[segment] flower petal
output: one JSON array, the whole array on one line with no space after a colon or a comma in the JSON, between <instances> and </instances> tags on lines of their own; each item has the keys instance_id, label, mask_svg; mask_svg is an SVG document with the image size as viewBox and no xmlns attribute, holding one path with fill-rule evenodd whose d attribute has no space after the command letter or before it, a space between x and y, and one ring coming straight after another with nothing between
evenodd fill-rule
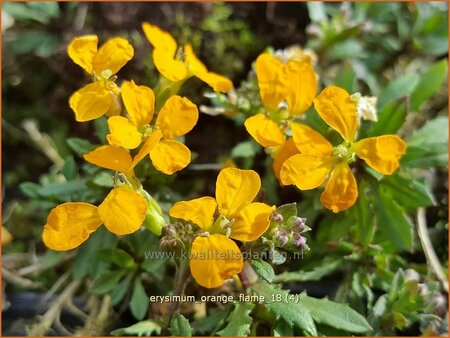
<instances>
[{"instance_id":1,"label":"flower petal","mask_svg":"<svg viewBox=\"0 0 450 338\"><path fill-rule=\"evenodd\" d=\"M321 118L332 128L339 132L343 139L349 142L353 142L358 125L356 106L355 102L351 101L348 92L341 88L335 86L331 86L324 89L319 96L314 99L314 105Z\"/></svg>"},{"instance_id":2,"label":"flower petal","mask_svg":"<svg viewBox=\"0 0 450 338\"><path fill-rule=\"evenodd\" d=\"M285 185L293 184L302 190L306 190L313 189L321 185L325 180L333 165L333 157L331 156L314 155L306 154L297 154L286 160L282 166L280 174L281 181Z\"/></svg>"},{"instance_id":3,"label":"flower petal","mask_svg":"<svg viewBox=\"0 0 450 338\"><path fill-rule=\"evenodd\" d=\"M172 217L181 219L192 222L198 225L201 229L206 231L212 226L213 222L213 218L215 211L217 207L217 203L213 197L203 197L195 199L188 201L183 201L175 203L169 210L169 215Z\"/></svg>"},{"instance_id":4,"label":"flower petal","mask_svg":"<svg viewBox=\"0 0 450 338\"><path fill-rule=\"evenodd\" d=\"M191 153L189 149L183 144L177 141L169 139L162 139L150 152L150 157L154 166L158 170L166 174L170 175L186 167L190 163L191 157Z\"/></svg>"},{"instance_id":5,"label":"flower petal","mask_svg":"<svg viewBox=\"0 0 450 338\"><path fill-rule=\"evenodd\" d=\"M317 83L317 77L310 63L306 61L303 62L291 61L287 65L287 76L289 80L289 88L287 92L286 100L288 105L288 110L290 115L297 115L305 113L307 109L311 106L314 98L316 97L318 84Z\"/></svg>"},{"instance_id":6,"label":"flower petal","mask_svg":"<svg viewBox=\"0 0 450 338\"><path fill-rule=\"evenodd\" d=\"M102 72L106 70L110 70L112 74L116 74L129 60L131 60L134 54L134 50L130 43L126 39L122 38L112 38L105 42L100 48L97 53L94 57L92 63L93 70L96 75L101 75Z\"/></svg>"},{"instance_id":7,"label":"flower petal","mask_svg":"<svg viewBox=\"0 0 450 338\"><path fill-rule=\"evenodd\" d=\"M213 72L208 72L206 73L201 73L195 74L195 76L210 86L214 91L219 92L225 93L232 89L233 88L233 84L231 80L224 76L217 74Z\"/></svg>"},{"instance_id":8,"label":"flower petal","mask_svg":"<svg viewBox=\"0 0 450 338\"><path fill-rule=\"evenodd\" d=\"M260 113L248 118L247 118L244 124L246 128L249 133L258 143L264 147L279 146L283 144L285 138L277 123L266 116L265 114Z\"/></svg>"},{"instance_id":9,"label":"flower petal","mask_svg":"<svg viewBox=\"0 0 450 338\"><path fill-rule=\"evenodd\" d=\"M142 23L142 28L146 37L155 49L160 49L172 55L169 57L173 58L176 52L177 48L177 44L174 38L167 32L163 30L158 27L147 22Z\"/></svg>"},{"instance_id":10,"label":"flower petal","mask_svg":"<svg viewBox=\"0 0 450 338\"><path fill-rule=\"evenodd\" d=\"M108 112L112 107L114 98L113 94L109 92L101 82L95 82L85 86L76 92L70 97L69 102L70 107L75 113L75 119L79 122L83 122L99 118Z\"/></svg>"},{"instance_id":11,"label":"flower petal","mask_svg":"<svg viewBox=\"0 0 450 338\"><path fill-rule=\"evenodd\" d=\"M291 123L292 136L296 146L302 154L321 155L331 155L333 151L333 147L331 143L324 137L319 133L313 129L306 125L298 123Z\"/></svg>"},{"instance_id":12,"label":"flower petal","mask_svg":"<svg viewBox=\"0 0 450 338\"><path fill-rule=\"evenodd\" d=\"M77 202L69 202L60 205L52 209L47 219L47 224L44 226L43 237L44 244L51 249L59 251L66 251L77 247L87 240L91 233L97 230L102 223L96 206L87 203Z\"/></svg>"},{"instance_id":13,"label":"flower petal","mask_svg":"<svg viewBox=\"0 0 450 338\"><path fill-rule=\"evenodd\" d=\"M205 73L209 72L206 66L199 60L195 54L191 45L187 43L184 47L185 59L188 69L193 75L197 76L197 74Z\"/></svg>"},{"instance_id":14,"label":"flower petal","mask_svg":"<svg viewBox=\"0 0 450 338\"><path fill-rule=\"evenodd\" d=\"M274 206L270 206L264 203L254 202L245 207L236 215L235 220L231 227L231 238L245 242L253 241L259 238L267 229L269 227L271 214L275 210Z\"/></svg>"},{"instance_id":15,"label":"flower petal","mask_svg":"<svg viewBox=\"0 0 450 338\"><path fill-rule=\"evenodd\" d=\"M220 213L227 217L230 220L236 216L244 207L251 203L258 193L261 186L260 176L254 170L243 170L235 168L225 168L220 171L216 183L216 198Z\"/></svg>"},{"instance_id":16,"label":"flower petal","mask_svg":"<svg viewBox=\"0 0 450 338\"><path fill-rule=\"evenodd\" d=\"M187 75L187 67L182 61L174 59L173 55L162 49L154 49L152 55L155 66L162 75L169 80L175 82L180 81L186 79Z\"/></svg>"},{"instance_id":17,"label":"flower petal","mask_svg":"<svg viewBox=\"0 0 450 338\"><path fill-rule=\"evenodd\" d=\"M98 38L96 35L88 35L86 36L78 37L73 39L68 46L67 51L69 56L76 64L80 66L90 74L93 72L92 65L92 61L97 52Z\"/></svg>"},{"instance_id":18,"label":"flower petal","mask_svg":"<svg viewBox=\"0 0 450 338\"><path fill-rule=\"evenodd\" d=\"M299 151L296 146L292 138L289 138L277 151L275 155L275 158L273 164L273 170L276 177L280 182L280 174L281 168L284 162L289 158L294 155L299 154Z\"/></svg>"},{"instance_id":19,"label":"flower petal","mask_svg":"<svg viewBox=\"0 0 450 338\"><path fill-rule=\"evenodd\" d=\"M355 178L352 173L351 170L346 162L340 162L335 165L325 189L320 198L322 204L327 208L331 210L335 213L342 211L352 206L355 202L358 196L357 184Z\"/></svg>"},{"instance_id":20,"label":"flower petal","mask_svg":"<svg viewBox=\"0 0 450 338\"><path fill-rule=\"evenodd\" d=\"M143 196L127 188L114 188L108 195L98 208L99 215L107 229L113 233L119 235L124 235L132 233L138 230L141 226L146 216L148 207L147 202Z\"/></svg>"},{"instance_id":21,"label":"flower petal","mask_svg":"<svg viewBox=\"0 0 450 338\"><path fill-rule=\"evenodd\" d=\"M133 122L138 129L151 122L154 112L154 108L155 98L154 94L151 88L144 86L137 86L133 81L129 82L127 81L122 84L121 89L123 102L125 107Z\"/></svg>"},{"instance_id":22,"label":"flower petal","mask_svg":"<svg viewBox=\"0 0 450 338\"><path fill-rule=\"evenodd\" d=\"M234 241L223 235L218 234L214 234L206 237L196 237L192 244L190 264L191 274L198 284L207 288L213 288L221 286L228 279L242 270L243 264L242 254Z\"/></svg>"},{"instance_id":23,"label":"flower petal","mask_svg":"<svg viewBox=\"0 0 450 338\"><path fill-rule=\"evenodd\" d=\"M385 136L374 137L363 139L353 144L352 148L360 158L361 158L371 167L375 170L385 175L390 175L397 170L400 164L399 163L400 158L405 154L406 148L406 144L398 135L383 135Z\"/></svg>"},{"instance_id":24,"label":"flower petal","mask_svg":"<svg viewBox=\"0 0 450 338\"><path fill-rule=\"evenodd\" d=\"M286 72L286 66L279 60L267 53L259 55L256 61L256 74L257 74L259 90L261 98L265 106L269 110L276 110L281 101L286 98L289 85Z\"/></svg>"},{"instance_id":25,"label":"flower petal","mask_svg":"<svg viewBox=\"0 0 450 338\"><path fill-rule=\"evenodd\" d=\"M162 137L162 135L161 131L157 130L151 134L147 137L142 146L139 150L138 152L133 159L132 163L131 168L134 168L145 156L149 154L152 149L156 146Z\"/></svg>"},{"instance_id":26,"label":"flower petal","mask_svg":"<svg viewBox=\"0 0 450 338\"><path fill-rule=\"evenodd\" d=\"M198 120L198 107L187 98L174 95L169 98L161 109L159 113L155 124L160 128L165 138L175 138L184 135L193 129Z\"/></svg>"},{"instance_id":27,"label":"flower petal","mask_svg":"<svg viewBox=\"0 0 450 338\"><path fill-rule=\"evenodd\" d=\"M108 169L115 170L125 173L129 170L132 162L131 155L125 149L113 146L107 145L98 147L89 153L82 155L84 159L90 163L100 167Z\"/></svg>"},{"instance_id":28,"label":"flower petal","mask_svg":"<svg viewBox=\"0 0 450 338\"><path fill-rule=\"evenodd\" d=\"M110 134L106 135L106 139L108 140L109 144L113 145L120 146L127 149L133 149L139 146L141 142L142 138L142 134L137 130L135 125L130 121L126 118L122 116L113 116L108 119L108 123Z\"/></svg>"}]
</instances>

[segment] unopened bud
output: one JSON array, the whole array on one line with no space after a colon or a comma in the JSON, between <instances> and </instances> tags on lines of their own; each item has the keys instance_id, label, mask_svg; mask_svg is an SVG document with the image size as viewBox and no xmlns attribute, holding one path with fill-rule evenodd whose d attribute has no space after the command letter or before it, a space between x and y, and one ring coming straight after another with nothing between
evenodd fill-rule
<instances>
[{"instance_id":1,"label":"unopened bud","mask_svg":"<svg viewBox=\"0 0 450 338\"><path fill-rule=\"evenodd\" d=\"M276 222L281 224L283 221L283 216L275 211L274 211L271 216L271 221Z\"/></svg>"},{"instance_id":2,"label":"unopened bud","mask_svg":"<svg viewBox=\"0 0 450 338\"><path fill-rule=\"evenodd\" d=\"M305 226L306 218L304 218L296 217L293 225L297 231L301 233L302 232L305 230Z\"/></svg>"},{"instance_id":3,"label":"unopened bud","mask_svg":"<svg viewBox=\"0 0 450 338\"><path fill-rule=\"evenodd\" d=\"M278 242L280 247L286 245L289 240L289 238L286 231L284 230L283 230L278 234L277 239Z\"/></svg>"},{"instance_id":4,"label":"unopened bud","mask_svg":"<svg viewBox=\"0 0 450 338\"><path fill-rule=\"evenodd\" d=\"M416 270L410 269L408 269L404 271L405 280L410 281L415 281L419 282L420 280L420 275Z\"/></svg>"},{"instance_id":5,"label":"unopened bud","mask_svg":"<svg viewBox=\"0 0 450 338\"><path fill-rule=\"evenodd\" d=\"M292 234L293 242L294 246L301 250L305 249L306 245L306 238L302 236L298 233L294 233Z\"/></svg>"}]
</instances>

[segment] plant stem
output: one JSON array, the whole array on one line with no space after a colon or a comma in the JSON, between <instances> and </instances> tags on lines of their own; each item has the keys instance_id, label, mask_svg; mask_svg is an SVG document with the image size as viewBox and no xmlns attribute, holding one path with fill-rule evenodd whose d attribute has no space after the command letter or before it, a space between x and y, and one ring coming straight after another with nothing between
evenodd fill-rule
<instances>
[{"instance_id":1,"label":"plant stem","mask_svg":"<svg viewBox=\"0 0 450 338\"><path fill-rule=\"evenodd\" d=\"M187 276L189 265L189 260L181 259L176 267L176 271L175 276L173 294L175 296L183 296L185 291L186 284L188 279ZM182 302L172 301L169 306L169 311L168 313L169 323L175 313L178 312Z\"/></svg>"},{"instance_id":2,"label":"plant stem","mask_svg":"<svg viewBox=\"0 0 450 338\"><path fill-rule=\"evenodd\" d=\"M418 232L424 251L431 268L441 282L446 292L449 290L448 282L441 264L432 245L429 235L426 222L426 216L424 208L419 208L417 212L417 216Z\"/></svg>"}]
</instances>

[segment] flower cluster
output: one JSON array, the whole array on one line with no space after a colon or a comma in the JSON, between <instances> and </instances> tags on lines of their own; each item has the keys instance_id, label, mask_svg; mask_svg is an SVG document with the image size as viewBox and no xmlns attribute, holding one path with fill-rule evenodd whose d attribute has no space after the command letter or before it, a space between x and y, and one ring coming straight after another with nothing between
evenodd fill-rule
<instances>
[{"instance_id":1,"label":"flower cluster","mask_svg":"<svg viewBox=\"0 0 450 338\"><path fill-rule=\"evenodd\" d=\"M312 58L299 58L291 53L283 53L283 60L266 52L256 59L256 71L260 96L263 103L265 112L256 114L245 121L245 126L250 135L261 145L271 149L274 158L273 167L274 173L282 185L294 185L303 191L319 187L328 179L325 189L321 196L321 201L324 206L334 212L340 212L350 207L355 203L358 193L356 181L348 164L356 161L356 156L362 159L373 169L385 175L391 175L399 166L399 160L406 150L406 143L396 135L386 135L355 141L361 118L376 121L375 104L377 98L363 97L358 93L351 95L341 88L334 86L327 87L316 98L317 88L317 77L312 67ZM315 109L323 121L340 134L343 142L334 146L318 132L299 121L298 116L304 113L314 103Z\"/></svg>"}]
</instances>

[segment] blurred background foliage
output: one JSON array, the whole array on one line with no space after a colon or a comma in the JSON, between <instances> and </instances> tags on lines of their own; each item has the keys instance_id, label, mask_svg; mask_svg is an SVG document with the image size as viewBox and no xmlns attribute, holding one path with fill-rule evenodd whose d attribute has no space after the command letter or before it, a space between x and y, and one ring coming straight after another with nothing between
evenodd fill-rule
<instances>
[{"instance_id":1,"label":"blurred background foliage","mask_svg":"<svg viewBox=\"0 0 450 338\"><path fill-rule=\"evenodd\" d=\"M417 229L418 219L424 220L433 246L446 272L448 265L448 113L447 67L448 49L448 8L446 2L340 3L145 3L7 2L2 4L2 168L3 224L14 240L3 245L4 310L3 333L23 334L23 318L32 317L43 308L19 308L24 291L55 292L69 281L87 277L89 296L112 293L114 309L120 314L123 326L144 318L147 312L155 316L164 309L149 307L147 294L167 294L171 285L161 282L161 276L170 275L173 267L153 264L143 258L144 252L132 252L140 244L158 247L158 240L133 235L119 243L111 234L99 231L77 252L59 253L46 251L40 238L49 210L61 202L72 201L99 202L112 184L110 174L85 163L80 155L103 142L107 131L104 118L92 123L76 123L68 104L68 97L86 82L87 77L66 55L66 46L73 37L85 34L98 34L100 42L114 36L125 36L135 48L135 58L120 71L119 77L154 87L159 77L151 62L150 47L140 28L141 22L148 21L172 33L180 44L190 42L209 69L230 77L242 98L232 116L201 114L198 125L184 140L194 154L192 164L179 174L170 177L157 174L148 162L137 174L166 209L175 201L213 194L217 171L228 162L257 170L261 176L266 198L273 203L299 202L299 215L307 218L313 232L308 242L312 249L305 260L289 262L277 268L275 280L295 292L306 290L313 296L328 296L340 302L345 302L368 318L372 328L368 335L394 335L443 334L447 331L447 292L428 265ZM408 143L408 152L402 160L402 174L383 179L375 176L380 188L375 192L372 185L360 181L360 198L356 206L339 216L324 211L319 202L319 191L302 192L290 187L280 188L273 176L269 157L249 136L243 126L244 116L254 114L255 74L249 71L255 58L269 46L275 50L295 44L313 50L317 55L316 69L323 87L332 84L378 98L379 122L362 124L361 137L398 132ZM190 79L180 92L199 105L211 105L204 93L208 91L198 80ZM305 121L326 135L328 127L309 111ZM198 319L192 323L194 335L215 332ZM120 331L116 334L158 333L158 327L149 325L142 331ZM209 321L222 323L227 312L211 311ZM345 330L331 329L324 324L321 333L333 335L346 334ZM111 261L110 249L116 246L124 252ZM27 320L28 333L38 334L32 318ZM84 323L85 333L95 334L92 324ZM103 335L110 322L96 328ZM263 326L254 333L272 334ZM426 208L426 217L417 213L418 208ZM57 334L66 334L63 328L55 328Z\"/></svg>"}]
</instances>

